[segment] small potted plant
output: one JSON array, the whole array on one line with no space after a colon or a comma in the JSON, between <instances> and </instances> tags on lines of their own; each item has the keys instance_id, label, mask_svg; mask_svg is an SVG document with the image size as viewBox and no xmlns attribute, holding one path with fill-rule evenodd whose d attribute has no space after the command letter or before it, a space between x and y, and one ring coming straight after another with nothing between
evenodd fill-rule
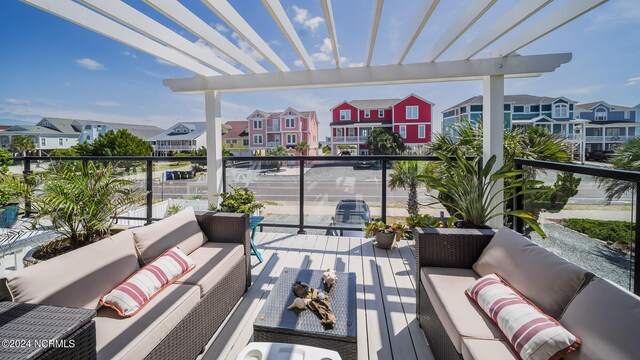
<instances>
[{"instance_id":1,"label":"small potted plant","mask_svg":"<svg viewBox=\"0 0 640 360\"><path fill-rule=\"evenodd\" d=\"M394 246L394 241L400 241L404 237L406 229L405 225L398 222L388 225L381 221L365 222L365 237L375 236L375 240L374 244L378 247L386 249L390 249Z\"/></svg>"},{"instance_id":2,"label":"small potted plant","mask_svg":"<svg viewBox=\"0 0 640 360\"><path fill-rule=\"evenodd\" d=\"M209 210L218 212L239 213L244 213L255 216L259 216L259 210L265 206L263 204L255 200L255 192L252 191L245 187L232 187L232 191L214 195L221 198L220 204L217 206L210 203Z\"/></svg>"}]
</instances>

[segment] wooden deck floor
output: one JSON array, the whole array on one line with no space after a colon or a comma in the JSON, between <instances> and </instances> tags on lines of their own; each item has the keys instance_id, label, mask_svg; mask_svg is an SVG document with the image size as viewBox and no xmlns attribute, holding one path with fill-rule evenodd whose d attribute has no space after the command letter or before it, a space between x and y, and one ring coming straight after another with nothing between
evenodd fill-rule
<instances>
[{"instance_id":1,"label":"wooden deck floor","mask_svg":"<svg viewBox=\"0 0 640 360\"><path fill-rule=\"evenodd\" d=\"M397 249L385 250L374 247L369 240L357 238L265 233L257 233L256 242L264 258L264 262L259 264L256 258L252 256L252 286L239 303L233 313L209 343L203 359L233 359L252 339L252 324L284 266L314 269L334 268L338 271L356 272L357 282L358 359L421 359L434 359L415 317L415 262L412 247L408 241L402 241Z\"/></svg>"}]
</instances>

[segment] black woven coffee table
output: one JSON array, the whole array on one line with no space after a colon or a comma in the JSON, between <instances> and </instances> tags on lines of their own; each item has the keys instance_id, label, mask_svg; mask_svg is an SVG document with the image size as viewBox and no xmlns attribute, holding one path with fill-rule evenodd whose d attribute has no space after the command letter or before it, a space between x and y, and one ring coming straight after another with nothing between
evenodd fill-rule
<instances>
[{"instance_id":1,"label":"black woven coffee table","mask_svg":"<svg viewBox=\"0 0 640 360\"><path fill-rule=\"evenodd\" d=\"M96 342L94 317L96 311L87 309L77 309L43 305L8 302L0 302L0 359L96 359Z\"/></svg>"},{"instance_id":2,"label":"black woven coffee table","mask_svg":"<svg viewBox=\"0 0 640 360\"><path fill-rule=\"evenodd\" d=\"M292 268L285 268L276 282L258 316L254 323L254 341L263 342L278 342L313 346L337 351L343 359L357 359L356 277L354 273L337 273L337 283L331 290L327 292L331 306L337 320L334 328L326 330L321 323L319 317L309 310L287 310L287 306L291 304L296 297L290 285L297 280L308 283L312 287L324 291L322 276L323 271Z\"/></svg>"}]
</instances>

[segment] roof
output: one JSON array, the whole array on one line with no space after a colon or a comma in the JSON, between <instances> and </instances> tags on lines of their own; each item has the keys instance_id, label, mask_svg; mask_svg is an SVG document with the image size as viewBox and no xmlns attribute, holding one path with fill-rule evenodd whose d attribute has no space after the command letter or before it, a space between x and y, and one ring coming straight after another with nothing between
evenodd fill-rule
<instances>
[{"instance_id":1,"label":"roof","mask_svg":"<svg viewBox=\"0 0 640 360\"><path fill-rule=\"evenodd\" d=\"M171 140L192 140L197 138L206 132L206 122L180 122L166 130L148 139L148 141ZM190 133L174 133L174 129L175 129L181 125L185 126L190 129Z\"/></svg>"},{"instance_id":2,"label":"roof","mask_svg":"<svg viewBox=\"0 0 640 360\"><path fill-rule=\"evenodd\" d=\"M246 130L248 126L248 121L228 121L223 124L228 130L226 133L222 135L222 138L233 138L248 137Z\"/></svg>"},{"instance_id":3,"label":"roof","mask_svg":"<svg viewBox=\"0 0 640 360\"><path fill-rule=\"evenodd\" d=\"M11 127L12 126L6 125L0 125L0 131L3 131Z\"/></svg>"},{"instance_id":4,"label":"roof","mask_svg":"<svg viewBox=\"0 0 640 360\"><path fill-rule=\"evenodd\" d=\"M556 100L562 98L567 100L570 102L575 103L575 101L561 97L556 97L538 96L523 94L516 95L504 95L504 103L523 104L546 104L551 103ZM464 106L474 104L482 104L483 100L483 95L479 95L470 98L447 109L442 111L445 112Z\"/></svg>"},{"instance_id":5,"label":"roof","mask_svg":"<svg viewBox=\"0 0 640 360\"><path fill-rule=\"evenodd\" d=\"M67 133L63 133L59 131L54 130L50 128L36 125L16 125L4 131L7 132L18 133L13 135L23 135L25 136L32 135L36 136L41 135L51 135L64 136L77 137L81 134L79 132Z\"/></svg>"},{"instance_id":6,"label":"roof","mask_svg":"<svg viewBox=\"0 0 640 360\"><path fill-rule=\"evenodd\" d=\"M602 104L608 107L612 110L621 111L632 111L636 110L635 108L610 104L604 101L597 101L595 102L583 103L576 105L576 110L579 111L584 112L588 112L592 109L599 104Z\"/></svg>"},{"instance_id":7,"label":"roof","mask_svg":"<svg viewBox=\"0 0 640 360\"><path fill-rule=\"evenodd\" d=\"M252 115L256 113L260 113L265 116L263 117L266 119L271 119L279 117L286 111L290 109L301 115L306 118L308 118L312 117L312 114L317 120L316 111L299 111L290 107L282 111L276 111L272 112L260 110L258 109L251 113L248 118L251 118Z\"/></svg>"},{"instance_id":8,"label":"roof","mask_svg":"<svg viewBox=\"0 0 640 360\"><path fill-rule=\"evenodd\" d=\"M391 125L393 121L389 120L383 120L381 121L366 121L354 122L340 121L332 122L331 121L330 126L344 126L353 125L358 126L365 127L368 125Z\"/></svg>"},{"instance_id":9,"label":"roof","mask_svg":"<svg viewBox=\"0 0 640 360\"><path fill-rule=\"evenodd\" d=\"M357 108L362 110L366 110L385 109L390 107L394 105L402 99L372 99L370 100L356 100L348 101L348 103Z\"/></svg>"},{"instance_id":10,"label":"roof","mask_svg":"<svg viewBox=\"0 0 640 360\"><path fill-rule=\"evenodd\" d=\"M122 129L127 129L131 133L136 136L146 140L150 139L150 138L163 132L165 130L157 126L147 125L126 124L120 123L116 123L96 121L88 121L84 124L105 125L112 128L117 130Z\"/></svg>"}]
</instances>

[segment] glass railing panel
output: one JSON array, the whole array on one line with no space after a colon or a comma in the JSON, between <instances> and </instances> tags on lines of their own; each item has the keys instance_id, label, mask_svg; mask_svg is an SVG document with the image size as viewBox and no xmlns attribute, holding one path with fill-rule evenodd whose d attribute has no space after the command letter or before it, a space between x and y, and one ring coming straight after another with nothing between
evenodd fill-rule
<instances>
[{"instance_id":1,"label":"glass railing panel","mask_svg":"<svg viewBox=\"0 0 640 360\"><path fill-rule=\"evenodd\" d=\"M635 201L633 183L622 181L612 183L606 179L583 175L549 170L543 171L537 169L535 175L549 191L543 194L527 195L524 199L524 208L539 216L539 222L548 237L544 238L529 229L526 233L538 244L596 274L632 291L633 291L633 271L634 267L633 248L635 237ZM533 167L525 167L526 173L533 174ZM609 194L616 195L607 200Z\"/></svg>"},{"instance_id":2,"label":"glass railing panel","mask_svg":"<svg viewBox=\"0 0 640 360\"><path fill-rule=\"evenodd\" d=\"M187 207L193 207L195 211L204 211L208 209L208 191L206 177L206 161L173 160L175 161L154 161L153 166L153 213L152 218L162 218L167 217Z\"/></svg>"}]
</instances>

